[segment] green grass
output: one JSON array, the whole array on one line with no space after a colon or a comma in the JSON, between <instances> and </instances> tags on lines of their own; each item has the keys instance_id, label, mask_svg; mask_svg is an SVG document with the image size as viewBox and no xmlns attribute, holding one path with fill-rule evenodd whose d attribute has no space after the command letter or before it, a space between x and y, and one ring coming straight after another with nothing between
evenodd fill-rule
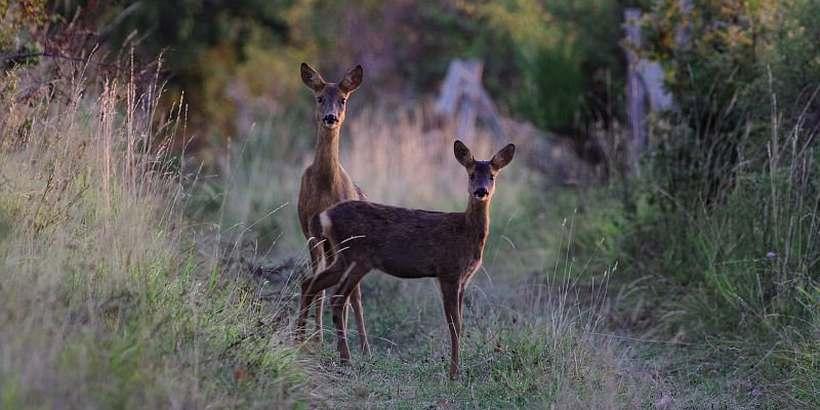
<instances>
[{"instance_id":1,"label":"green grass","mask_svg":"<svg viewBox=\"0 0 820 410\"><path fill-rule=\"evenodd\" d=\"M660 156L649 162L641 179L637 179L637 211L625 219L613 254L621 259L623 271L641 285L620 303L624 323L634 327L633 332L686 344L675 361L678 374L691 374L689 369L703 369L697 375L706 391L733 391L734 398L717 400L730 406L763 405L805 408L817 407L818 351L816 343L820 321L820 292L817 232L820 222L817 217L818 206L816 144L811 144L814 132L798 126L783 130L776 120L769 124L756 124L766 132L762 151L759 134L749 134L739 143L745 162L730 169L720 168L727 187L712 195L708 184L696 184L699 169L685 169L688 159ZM664 149L676 152L692 143L689 129L660 129L658 138L670 141ZM690 173L690 185L677 185L674 179ZM675 376L676 381L687 382L686 378ZM696 153L708 157L709 152Z\"/></svg>"},{"instance_id":2,"label":"green grass","mask_svg":"<svg viewBox=\"0 0 820 410\"><path fill-rule=\"evenodd\" d=\"M561 312L561 306L532 290L539 286L522 287L515 297L503 288L496 289L488 280L480 280L469 293L466 303L465 337L462 342L462 375L458 381L450 381L447 375L449 360L449 334L446 329L437 289L433 281L401 282L395 279L377 276L365 279L366 311L374 354L370 359L354 352L353 364L350 368L334 366L335 354L329 345L321 356L326 361L325 370L333 375L334 388L328 391L328 403L357 403L365 406L412 408L424 407L493 408L528 408L555 405L566 407L581 403L618 404L625 406L640 401L642 387L628 375L616 346L588 334L593 324L581 320L577 312ZM594 320L594 313L587 319Z\"/></svg>"}]
</instances>

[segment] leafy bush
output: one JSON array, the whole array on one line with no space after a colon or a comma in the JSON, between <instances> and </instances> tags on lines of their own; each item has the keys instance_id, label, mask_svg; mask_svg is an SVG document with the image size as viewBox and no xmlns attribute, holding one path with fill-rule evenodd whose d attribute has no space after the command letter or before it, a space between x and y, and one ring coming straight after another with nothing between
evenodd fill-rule
<instances>
[{"instance_id":1,"label":"leafy bush","mask_svg":"<svg viewBox=\"0 0 820 410\"><path fill-rule=\"evenodd\" d=\"M674 129L667 133L662 127L655 136L658 147L656 172L665 190L684 202L691 200L719 200L733 183L738 167L748 167L748 160L757 165L767 161L765 148L775 125L783 130L798 126L805 129L801 140L807 139L820 122L820 102L815 98L820 77L820 46L816 41L820 31L808 16L818 16L820 6L816 2L799 0L785 2L771 1L746 2L736 1L693 1L690 11L681 10L681 1L658 2L655 12L647 19L648 55L660 60L667 70L667 85L674 94L679 110L668 122Z\"/></svg>"},{"instance_id":2,"label":"leafy bush","mask_svg":"<svg viewBox=\"0 0 820 410\"><path fill-rule=\"evenodd\" d=\"M632 271L657 276L671 286L661 289L665 328L683 332L692 340L719 338L717 352L754 363L739 369L775 388L784 373L795 379L783 400L794 406L817 401L809 386L818 374L818 350L811 342L820 327L817 299L820 294L820 245L818 239L820 200L820 168L817 141L819 111L816 97L820 78L816 25L805 17L820 12L816 2L716 2L695 0L691 11L681 10L677 1L660 2L649 22L654 56L662 59L668 71L668 82L675 95L679 110L660 119L651 132L655 147L644 165L645 173L640 179L648 206L637 215L624 242ZM674 40L683 30L689 33L688 42Z\"/></svg>"}]
</instances>

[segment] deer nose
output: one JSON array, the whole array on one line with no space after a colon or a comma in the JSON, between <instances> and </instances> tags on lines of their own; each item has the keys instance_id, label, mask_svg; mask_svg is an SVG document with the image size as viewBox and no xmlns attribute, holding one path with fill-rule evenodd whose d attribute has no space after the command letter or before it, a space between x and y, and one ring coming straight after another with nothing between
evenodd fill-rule
<instances>
[{"instance_id":1,"label":"deer nose","mask_svg":"<svg viewBox=\"0 0 820 410\"><path fill-rule=\"evenodd\" d=\"M487 189L482 187L483 188L479 188L474 191L474 196L478 199L483 199L487 197L489 193Z\"/></svg>"},{"instance_id":2,"label":"deer nose","mask_svg":"<svg viewBox=\"0 0 820 410\"><path fill-rule=\"evenodd\" d=\"M338 122L338 118L336 116L332 114L328 114L323 117L323 122L327 125L332 125Z\"/></svg>"}]
</instances>

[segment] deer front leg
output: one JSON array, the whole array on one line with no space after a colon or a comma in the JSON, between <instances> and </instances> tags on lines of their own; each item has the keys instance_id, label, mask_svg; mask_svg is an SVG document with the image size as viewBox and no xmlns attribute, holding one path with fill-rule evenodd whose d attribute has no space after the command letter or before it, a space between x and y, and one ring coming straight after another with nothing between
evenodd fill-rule
<instances>
[{"instance_id":1,"label":"deer front leg","mask_svg":"<svg viewBox=\"0 0 820 410\"><path fill-rule=\"evenodd\" d=\"M464 325L464 314L463 316L464 308L464 297L466 286L466 282L462 282L459 287L458 296L458 315L460 327L459 330L460 337L464 335L463 327Z\"/></svg>"},{"instance_id":2,"label":"deer front leg","mask_svg":"<svg viewBox=\"0 0 820 410\"><path fill-rule=\"evenodd\" d=\"M333 311L333 321L336 328L337 343L337 347L340 357L340 362L343 364L348 364L350 360L350 351L347 342L347 298L344 294L337 293L332 296L331 303Z\"/></svg>"},{"instance_id":3,"label":"deer front leg","mask_svg":"<svg viewBox=\"0 0 820 410\"><path fill-rule=\"evenodd\" d=\"M348 269L348 274L341 282L332 298L333 314L333 319L337 334L337 346L340 356L340 361L345 364L349 363L350 359L350 352L347 340L347 305L351 295L358 286L360 280L371 268L353 262Z\"/></svg>"},{"instance_id":4,"label":"deer front leg","mask_svg":"<svg viewBox=\"0 0 820 410\"><path fill-rule=\"evenodd\" d=\"M451 337L451 362L449 374L450 378L454 380L458 377L459 371L459 347L461 328L459 313L459 285L457 281L444 281L440 280L440 282L446 321Z\"/></svg>"},{"instance_id":5,"label":"deer front leg","mask_svg":"<svg viewBox=\"0 0 820 410\"><path fill-rule=\"evenodd\" d=\"M365 321L363 313L363 308L361 296L361 287L358 283L353 289L350 299L353 309L359 333L360 348L365 355L371 356L371 352L368 340L368 337L365 325Z\"/></svg>"}]
</instances>

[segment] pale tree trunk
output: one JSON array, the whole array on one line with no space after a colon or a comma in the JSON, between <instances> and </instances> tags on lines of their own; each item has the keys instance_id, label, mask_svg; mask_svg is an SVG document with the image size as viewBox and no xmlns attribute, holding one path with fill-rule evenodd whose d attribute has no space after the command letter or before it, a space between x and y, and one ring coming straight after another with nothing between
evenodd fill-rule
<instances>
[{"instance_id":1,"label":"pale tree trunk","mask_svg":"<svg viewBox=\"0 0 820 410\"><path fill-rule=\"evenodd\" d=\"M671 109L673 105L671 94L664 88L664 75L661 66L656 62L640 58L639 52L642 44L640 21L642 13L638 8L627 8L624 12L624 21L625 37L624 46L627 59L626 98L626 107L629 132L626 147L624 168L627 175L639 172L638 162L642 153L648 144L648 132L647 121L649 112L656 112Z\"/></svg>"},{"instance_id":2,"label":"pale tree trunk","mask_svg":"<svg viewBox=\"0 0 820 410\"><path fill-rule=\"evenodd\" d=\"M454 122L456 127L456 137L468 142L472 139L476 131L476 123L479 119L488 127L495 137L502 141L504 140L503 132L495 105L482 85L483 63L478 60L464 60L456 59L450 63L446 76L442 84L440 94L435 104L435 112L445 120Z\"/></svg>"}]
</instances>

